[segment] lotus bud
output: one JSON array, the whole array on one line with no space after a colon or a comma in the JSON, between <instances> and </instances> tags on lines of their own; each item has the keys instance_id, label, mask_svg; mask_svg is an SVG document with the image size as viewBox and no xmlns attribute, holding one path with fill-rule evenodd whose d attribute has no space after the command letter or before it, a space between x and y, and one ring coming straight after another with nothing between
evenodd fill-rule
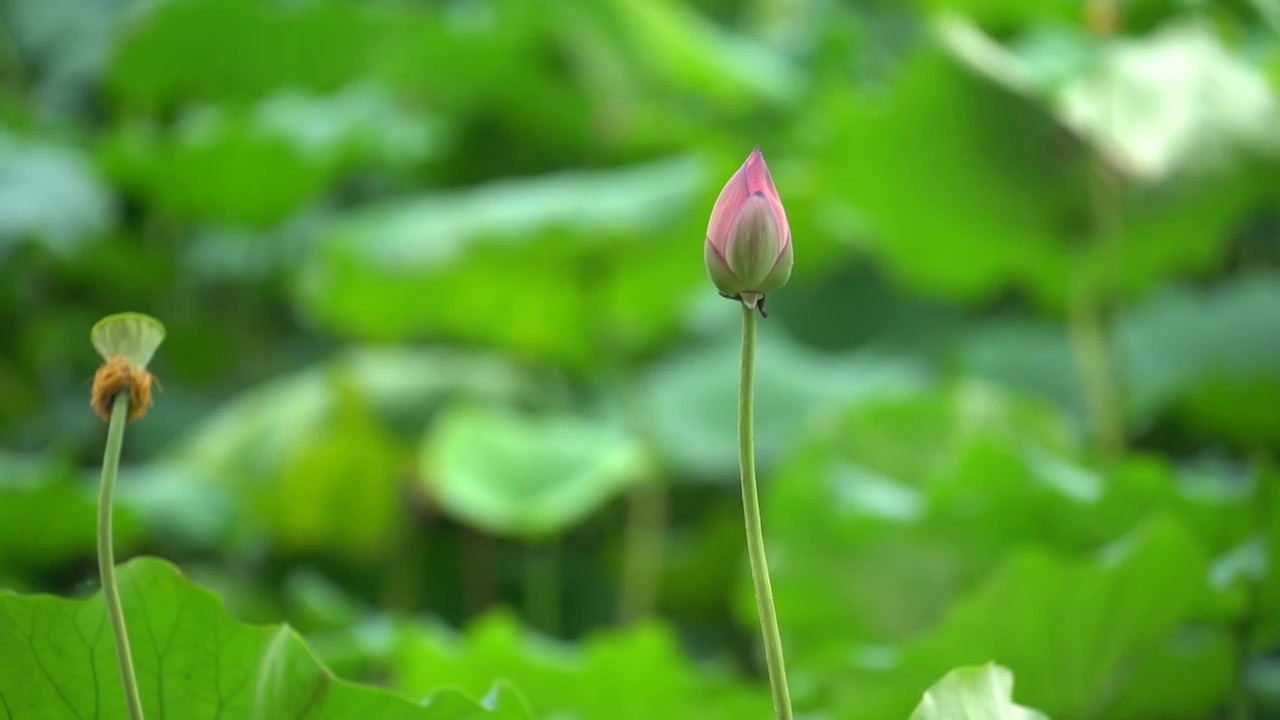
<instances>
[{"instance_id":1,"label":"lotus bud","mask_svg":"<svg viewBox=\"0 0 1280 720\"><path fill-rule=\"evenodd\" d=\"M723 296L743 302L748 308L763 307L763 296L782 287L790 277L793 261L790 231L785 212L762 154L757 146L727 183L715 203L708 226L705 248L705 260L709 275Z\"/></svg>"}]
</instances>

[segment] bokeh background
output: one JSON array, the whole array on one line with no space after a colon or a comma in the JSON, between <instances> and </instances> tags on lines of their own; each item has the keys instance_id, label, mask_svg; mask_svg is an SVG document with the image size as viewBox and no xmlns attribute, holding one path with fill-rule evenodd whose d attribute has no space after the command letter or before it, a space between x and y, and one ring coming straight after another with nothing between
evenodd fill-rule
<instances>
[{"instance_id":1,"label":"bokeh background","mask_svg":"<svg viewBox=\"0 0 1280 720\"><path fill-rule=\"evenodd\" d=\"M1280 4L1273 1L825 0L4 0L0 21L0 588L82 595L94 590L94 500L105 427L88 408L93 321L123 309L157 315L170 332L152 367L164 387L150 415L127 431L117 553L170 558L247 621L292 623L336 672L419 695L448 684L481 696L497 677L515 684L539 718L762 718L770 715L745 556L733 437L739 311L711 288L701 261L706 219L719 189L755 145L762 147L792 222L797 269L761 327L757 413L767 542L796 705L806 718L902 718L949 668L994 660L1015 671L1015 698L1061 719L1280 718L1280 472Z\"/></svg>"}]
</instances>

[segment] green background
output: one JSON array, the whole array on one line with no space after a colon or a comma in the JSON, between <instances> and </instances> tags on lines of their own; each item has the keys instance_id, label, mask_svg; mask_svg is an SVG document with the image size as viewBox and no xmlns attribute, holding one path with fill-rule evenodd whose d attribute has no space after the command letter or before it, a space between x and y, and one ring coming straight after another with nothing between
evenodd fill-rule
<instances>
[{"instance_id":1,"label":"green background","mask_svg":"<svg viewBox=\"0 0 1280 720\"><path fill-rule=\"evenodd\" d=\"M453 687L495 716L517 718L767 718L771 712L744 549L734 427L739 311L716 294L700 261L707 219L720 188L757 144L763 151L790 219L797 264L790 284L771 297L759 340L757 425L765 530L795 707L805 718L904 718L951 668L996 663L1012 671L1014 700L1061 720L1280 718L1280 103L1280 3L1257 1L792 0L6 0L0 17L0 590L86 598L95 590L94 505L105 427L88 406L95 320L126 309L158 316L169 334L151 366L162 387L148 416L127 430L117 512L117 557L160 556L226 601L226 609L155 560L130 563L125 575L164 598L158 619L191 606L215 622L171 626L178 659L202 671L208 641L325 688L296 635L244 629L212 642L199 629L232 622L288 623L334 674L415 698ZM0 697L34 693L14 719L75 717L89 706L42 706L41 663L100 670L106 717L119 717L113 670L62 652L113 662L93 606L0 593ZM381 717L370 691L338 684L315 717ZM142 642L144 692L200 718L215 715L151 684L168 647L154 636Z\"/></svg>"}]
</instances>

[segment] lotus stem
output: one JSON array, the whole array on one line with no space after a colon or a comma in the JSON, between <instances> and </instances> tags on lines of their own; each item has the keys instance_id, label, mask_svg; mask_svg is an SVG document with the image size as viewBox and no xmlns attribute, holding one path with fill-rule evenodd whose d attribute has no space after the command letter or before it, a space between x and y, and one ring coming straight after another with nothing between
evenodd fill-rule
<instances>
[{"instance_id":1,"label":"lotus stem","mask_svg":"<svg viewBox=\"0 0 1280 720\"><path fill-rule=\"evenodd\" d=\"M777 720L792 720L793 716L786 676L782 645L766 558L755 470L753 414L756 325L756 309L743 303L743 327L738 415L739 454L747 545L764 645L766 663Z\"/></svg>"},{"instance_id":2,"label":"lotus stem","mask_svg":"<svg viewBox=\"0 0 1280 720\"><path fill-rule=\"evenodd\" d=\"M97 548L102 590L111 627L130 720L143 720L143 713L115 571L112 525L114 493L126 421L129 411L129 392L118 392L113 399L103 464L98 509L98 527Z\"/></svg>"}]
</instances>

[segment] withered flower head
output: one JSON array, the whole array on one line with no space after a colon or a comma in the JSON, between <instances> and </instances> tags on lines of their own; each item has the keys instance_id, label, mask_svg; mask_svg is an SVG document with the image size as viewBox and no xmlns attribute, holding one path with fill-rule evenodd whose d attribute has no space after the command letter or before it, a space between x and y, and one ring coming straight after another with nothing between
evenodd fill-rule
<instances>
[{"instance_id":1,"label":"withered flower head","mask_svg":"<svg viewBox=\"0 0 1280 720\"><path fill-rule=\"evenodd\" d=\"M91 342L105 361L95 374L92 392L91 405L100 417L109 421L115 397L127 391L129 400L128 422L142 418L153 403L151 389L153 377L146 368L165 336L165 327L157 319L138 313L119 313L102 319L91 329Z\"/></svg>"}]
</instances>

